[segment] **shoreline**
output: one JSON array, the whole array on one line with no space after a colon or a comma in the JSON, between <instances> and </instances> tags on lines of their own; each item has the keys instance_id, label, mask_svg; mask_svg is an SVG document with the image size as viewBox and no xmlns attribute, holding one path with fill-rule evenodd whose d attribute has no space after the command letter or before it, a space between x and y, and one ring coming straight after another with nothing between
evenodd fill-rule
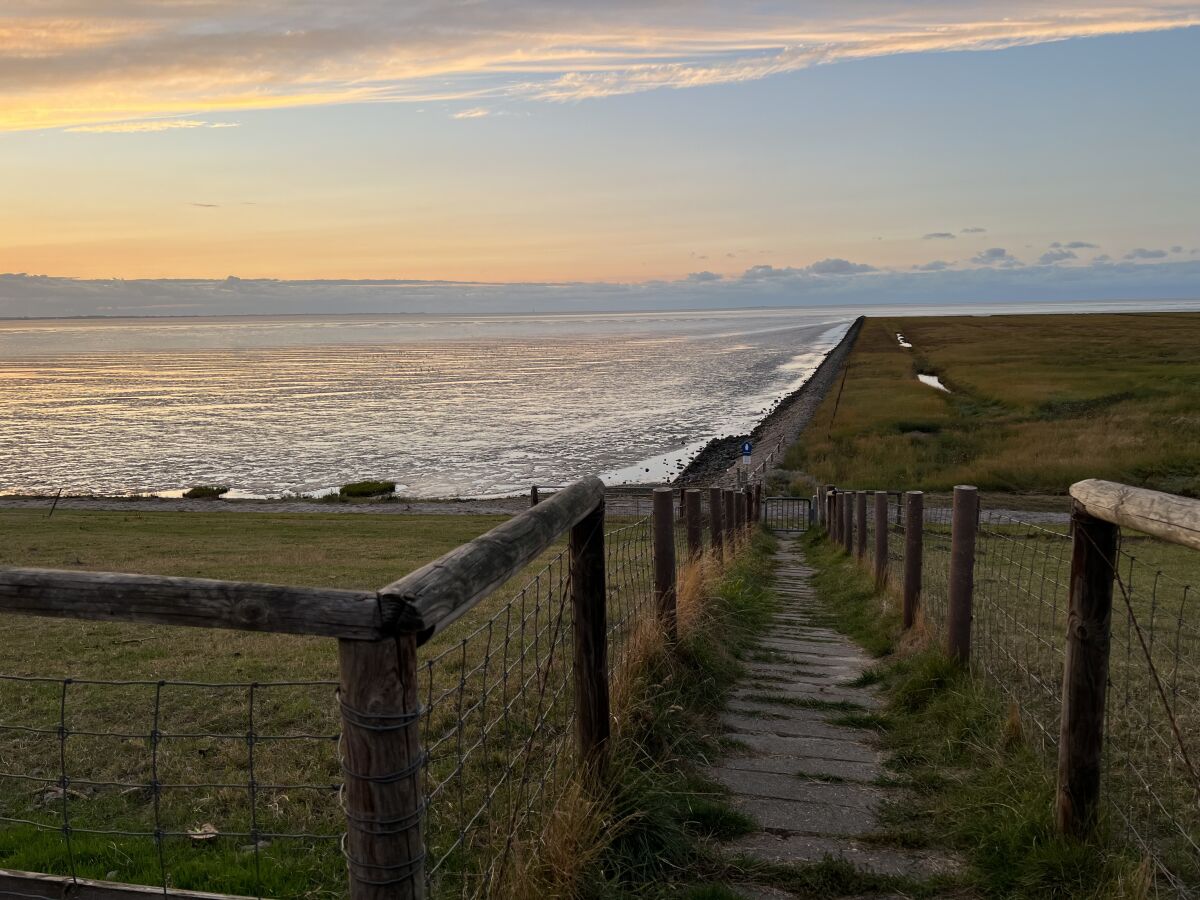
<instances>
[{"instance_id":1,"label":"shoreline","mask_svg":"<svg viewBox=\"0 0 1200 900\"><path fill-rule=\"evenodd\" d=\"M366 514L455 515L512 515L528 507L529 501L527 494L480 498L419 498L397 497L374 500L339 502L306 497L189 499L148 495L65 494L58 498L53 494L0 494L0 509L88 509L108 511L223 512ZM858 316L805 382L785 398L747 434L711 439L681 473L667 483L672 486L685 487L717 483L739 464L741 442L749 438L756 446L753 461L780 442L796 439L834 383L836 375L862 327L864 316ZM627 491L638 484L623 484L616 487ZM647 490L664 482L645 482Z\"/></svg>"},{"instance_id":2,"label":"shoreline","mask_svg":"<svg viewBox=\"0 0 1200 900\"><path fill-rule=\"evenodd\" d=\"M794 442L810 422L818 407L835 383L839 370L852 350L866 317L860 315L855 318L840 341L828 353L804 383L785 398L747 434L712 439L670 484L683 487L704 486L716 483L735 473L740 464L740 446L748 438L754 446L750 465L755 466L776 447Z\"/></svg>"}]
</instances>

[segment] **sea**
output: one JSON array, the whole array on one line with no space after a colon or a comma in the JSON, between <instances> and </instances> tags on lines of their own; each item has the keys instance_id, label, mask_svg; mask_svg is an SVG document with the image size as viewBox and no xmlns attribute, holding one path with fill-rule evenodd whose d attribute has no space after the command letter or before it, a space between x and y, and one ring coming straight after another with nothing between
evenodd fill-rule
<instances>
[{"instance_id":1,"label":"sea","mask_svg":"<svg viewBox=\"0 0 1200 900\"><path fill-rule=\"evenodd\" d=\"M610 485L671 479L710 438L745 433L809 376L863 308L773 309L721 311L488 315L354 315L247 317L0 320L0 494L179 495L193 484L225 484L232 499L322 494L359 479L393 479L400 494L416 497L500 497L597 473ZM881 315L1196 309L1197 300L1148 304L1123 301L881 308Z\"/></svg>"},{"instance_id":2,"label":"sea","mask_svg":"<svg viewBox=\"0 0 1200 900\"><path fill-rule=\"evenodd\" d=\"M600 474L610 484L668 479L712 437L744 433L805 379L843 335L854 316L848 309L470 316L408 315L32 320L0 322L0 492L177 496L194 484L228 485L231 498L326 493L351 480L394 479L398 492L413 497L495 497L528 491L531 484L558 485L587 474Z\"/></svg>"}]
</instances>

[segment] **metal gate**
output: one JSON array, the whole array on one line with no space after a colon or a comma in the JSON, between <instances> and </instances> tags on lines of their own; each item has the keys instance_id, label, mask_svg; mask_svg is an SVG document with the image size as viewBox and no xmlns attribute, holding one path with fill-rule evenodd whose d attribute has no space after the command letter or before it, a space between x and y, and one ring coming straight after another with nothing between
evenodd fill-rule
<instances>
[{"instance_id":1,"label":"metal gate","mask_svg":"<svg viewBox=\"0 0 1200 900\"><path fill-rule=\"evenodd\" d=\"M763 520L766 527L774 531L791 532L803 532L809 528L811 513L811 499L804 497L767 497L763 502Z\"/></svg>"}]
</instances>

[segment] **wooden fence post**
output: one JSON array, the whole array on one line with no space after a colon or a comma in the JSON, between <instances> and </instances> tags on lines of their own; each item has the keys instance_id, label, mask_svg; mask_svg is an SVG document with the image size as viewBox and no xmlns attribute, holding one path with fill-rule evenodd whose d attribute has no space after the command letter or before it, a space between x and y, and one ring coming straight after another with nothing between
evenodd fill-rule
<instances>
[{"instance_id":1,"label":"wooden fence post","mask_svg":"<svg viewBox=\"0 0 1200 900\"><path fill-rule=\"evenodd\" d=\"M818 512L818 507L817 502L818 498L815 494L810 498L807 513L806 523L808 527L814 527L816 524Z\"/></svg>"},{"instance_id":2,"label":"wooden fence post","mask_svg":"<svg viewBox=\"0 0 1200 900\"><path fill-rule=\"evenodd\" d=\"M961 485L954 488L953 497L951 547L947 617L947 638L949 656L965 666L970 661L975 552L979 508L977 488Z\"/></svg>"},{"instance_id":3,"label":"wooden fence post","mask_svg":"<svg viewBox=\"0 0 1200 900\"><path fill-rule=\"evenodd\" d=\"M844 551L848 554L853 553L854 523L854 492L847 491L841 495L842 505L842 543Z\"/></svg>"},{"instance_id":4,"label":"wooden fence post","mask_svg":"<svg viewBox=\"0 0 1200 900\"><path fill-rule=\"evenodd\" d=\"M1056 821L1060 832L1079 837L1087 835L1096 824L1100 790L1105 705L1111 633L1111 609L1119 540L1119 527L1089 515L1077 502L1072 517L1073 542L1062 698L1056 806Z\"/></svg>"},{"instance_id":5,"label":"wooden fence post","mask_svg":"<svg viewBox=\"0 0 1200 900\"><path fill-rule=\"evenodd\" d=\"M825 486L826 490L824 509L826 516L826 521L825 528L830 538L836 540L835 533L835 527L836 505L835 501L836 489L834 485L830 484Z\"/></svg>"},{"instance_id":6,"label":"wooden fence post","mask_svg":"<svg viewBox=\"0 0 1200 900\"><path fill-rule=\"evenodd\" d=\"M724 523L724 503L721 489L717 487L709 487L710 538L711 547L719 560L723 551Z\"/></svg>"},{"instance_id":7,"label":"wooden fence post","mask_svg":"<svg viewBox=\"0 0 1200 900\"><path fill-rule=\"evenodd\" d=\"M671 488L656 488L653 493L654 504L652 522L654 571L655 575L654 594L659 617L668 639L673 641L677 637L676 622L677 575L674 534L674 493Z\"/></svg>"},{"instance_id":8,"label":"wooden fence post","mask_svg":"<svg viewBox=\"0 0 1200 900\"><path fill-rule=\"evenodd\" d=\"M607 650L606 568L604 535L605 507L603 502L571 529L569 539L572 605L574 624L574 681L576 716L576 734L580 756L597 784L602 784L609 760L610 714Z\"/></svg>"},{"instance_id":9,"label":"wooden fence post","mask_svg":"<svg viewBox=\"0 0 1200 900\"><path fill-rule=\"evenodd\" d=\"M734 550L736 546L736 513L734 496L735 492L730 489L724 489L724 496L725 530L726 541L726 545L730 550Z\"/></svg>"},{"instance_id":10,"label":"wooden fence post","mask_svg":"<svg viewBox=\"0 0 1200 900\"><path fill-rule=\"evenodd\" d=\"M816 515L817 525L822 526L826 525L825 506L826 489L824 485L819 485L814 500L817 508Z\"/></svg>"},{"instance_id":11,"label":"wooden fence post","mask_svg":"<svg viewBox=\"0 0 1200 900\"><path fill-rule=\"evenodd\" d=\"M864 561L866 556L867 538L866 491L857 491L855 496L856 506L856 556L860 562Z\"/></svg>"},{"instance_id":12,"label":"wooden fence post","mask_svg":"<svg viewBox=\"0 0 1200 900\"><path fill-rule=\"evenodd\" d=\"M530 496L530 506L536 506L539 502L539 494L538 487L536 484L531 487Z\"/></svg>"},{"instance_id":13,"label":"wooden fence post","mask_svg":"<svg viewBox=\"0 0 1200 900\"><path fill-rule=\"evenodd\" d=\"M699 558L703 551L702 534L701 492L697 489L687 489L684 495L684 504L686 511L686 531L689 557L693 560Z\"/></svg>"},{"instance_id":14,"label":"wooden fence post","mask_svg":"<svg viewBox=\"0 0 1200 900\"><path fill-rule=\"evenodd\" d=\"M422 764L416 635L406 634L380 641L338 640L338 653L342 727L341 748L347 828L345 845L349 877L349 893L352 900L418 900L425 897L424 846L422 835Z\"/></svg>"},{"instance_id":15,"label":"wooden fence post","mask_svg":"<svg viewBox=\"0 0 1200 900\"><path fill-rule=\"evenodd\" d=\"M906 496L904 529L905 533L904 581L902 623L904 630L913 626L919 605L922 581L923 529L923 493L919 491L908 491Z\"/></svg>"},{"instance_id":16,"label":"wooden fence post","mask_svg":"<svg viewBox=\"0 0 1200 900\"><path fill-rule=\"evenodd\" d=\"M876 590L883 590L887 583L888 563L888 494L883 491L875 491L874 496L874 571Z\"/></svg>"}]
</instances>

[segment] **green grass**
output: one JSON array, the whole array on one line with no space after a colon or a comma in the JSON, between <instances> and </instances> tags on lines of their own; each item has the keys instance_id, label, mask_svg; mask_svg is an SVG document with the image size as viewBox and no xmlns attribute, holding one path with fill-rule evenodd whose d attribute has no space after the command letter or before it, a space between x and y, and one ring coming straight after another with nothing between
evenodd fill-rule
<instances>
[{"instance_id":1,"label":"green grass","mask_svg":"<svg viewBox=\"0 0 1200 900\"><path fill-rule=\"evenodd\" d=\"M884 832L876 839L892 845L953 849L969 863L960 886L989 898L1045 897L1078 898L1138 897L1145 886L1138 859L1101 835L1094 843L1083 843L1058 836L1053 824L1054 780L1050 759L1032 746L995 687L949 661L937 646L899 650L901 641L892 598L877 595L866 573L854 561L814 534L808 537L807 558L816 570L815 583L830 623L870 646L882 657L858 682L881 685L887 703L883 713L861 724L878 726L891 773L885 783L906 788L902 798L887 804L883 814Z\"/></svg>"},{"instance_id":2,"label":"green grass","mask_svg":"<svg viewBox=\"0 0 1200 900\"><path fill-rule=\"evenodd\" d=\"M76 679L65 688L68 739L57 736L63 683L0 679L0 724L25 727L0 729L2 768L47 781L0 780L0 804L5 814L57 829L62 819L62 798L44 793L61 772L60 749L73 784L66 800L73 828L129 830L143 835L100 838L76 830L69 849L61 833L17 825L0 829L0 866L64 874L73 866L80 876L159 884L159 858L152 837L154 796L143 787L155 777L165 785L158 802L166 867L173 887L253 893L257 867L263 893L334 896L344 891L345 866L334 841L278 839L254 853L243 833L252 830L247 740L250 688L158 686L156 682L334 681L337 677L336 641L281 635L5 616L2 673ZM368 589L382 586L500 522L503 517L126 512L4 510L0 514L0 564L136 572ZM525 686L519 660L569 681L569 622L564 653L547 660L548 611L533 619L533 605L562 597L562 540L527 570L421 649L422 695L426 702L462 685L462 704L452 693L429 709L426 738L450 734L429 764L430 778L452 784L431 810L428 835L433 853L442 851L457 827L456 815L481 805L510 759L533 758L543 751L541 737L529 746L538 692ZM256 813L259 831L337 835L345 824L331 787L341 780L335 744L326 738L255 743ZM334 735L340 727L330 686L257 688L253 728L258 735ZM472 746L497 710L479 697L498 698L504 677L509 715L460 773L455 757L457 723L463 720L462 745ZM614 558L648 562L645 528L629 529L616 519L609 527ZM493 829L483 828L447 862L447 871L471 872L489 855ZM610 584L611 618L647 601L616 580ZM548 719L569 733L569 694L553 702ZM482 624L497 614L513 639L490 641ZM223 836L199 842L186 834L212 822ZM531 595L517 589L551 563ZM619 659L624 631L613 633L610 653ZM87 684L86 679L145 681L149 684ZM168 735L155 746L148 737L154 729ZM497 805L507 800L507 787L493 797Z\"/></svg>"},{"instance_id":3,"label":"green grass","mask_svg":"<svg viewBox=\"0 0 1200 900\"><path fill-rule=\"evenodd\" d=\"M987 490L1061 494L1077 479L1100 478L1200 497L1200 478L1195 449L1200 437L1200 313L959 317L868 318L851 354L840 402L832 391L799 442L789 452L785 466L806 472L818 481L868 489L945 490L963 482ZM917 382L917 371L939 375L953 393L946 395ZM915 348L901 349L894 336L900 330Z\"/></svg>"},{"instance_id":4,"label":"green grass","mask_svg":"<svg viewBox=\"0 0 1200 900\"><path fill-rule=\"evenodd\" d=\"M396 485L394 481L370 480L354 482L343 485L339 488L338 494L343 497L355 498L374 497L390 495L395 492Z\"/></svg>"}]
</instances>

